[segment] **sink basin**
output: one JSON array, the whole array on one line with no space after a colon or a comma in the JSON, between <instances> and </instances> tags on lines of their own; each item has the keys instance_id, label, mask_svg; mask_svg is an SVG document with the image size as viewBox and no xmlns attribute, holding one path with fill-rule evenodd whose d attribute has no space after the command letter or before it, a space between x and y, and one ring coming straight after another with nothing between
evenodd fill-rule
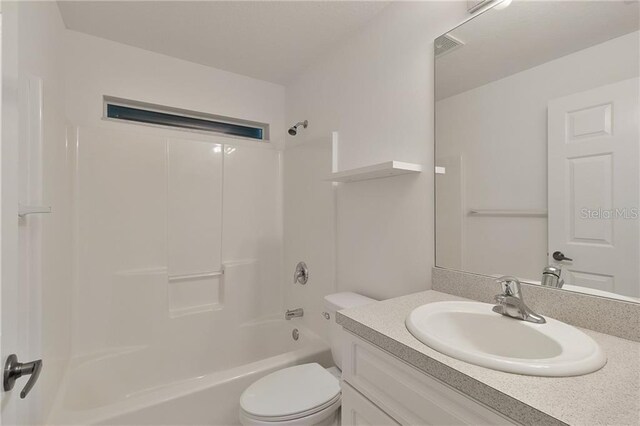
<instances>
[{"instance_id":1,"label":"sink basin","mask_svg":"<svg viewBox=\"0 0 640 426\"><path fill-rule=\"evenodd\" d=\"M426 304L413 310L406 318L406 326L410 333L423 343L444 354L473 364L497 370L513 373L538 376L573 376L591 373L603 367L606 362L606 357L598 344L591 337L574 327L546 316L546 324L536 324L507 317L492 311L493 305L477 302L450 301Z\"/></svg>"}]
</instances>

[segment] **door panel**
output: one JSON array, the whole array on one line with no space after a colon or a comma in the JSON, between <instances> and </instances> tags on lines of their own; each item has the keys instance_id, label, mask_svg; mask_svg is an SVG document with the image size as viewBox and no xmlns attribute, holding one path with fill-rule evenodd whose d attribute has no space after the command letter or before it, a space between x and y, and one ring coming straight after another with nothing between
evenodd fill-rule
<instances>
[{"instance_id":1,"label":"door panel","mask_svg":"<svg viewBox=\"0 0 640 426\"><path fill-rule=\"evenodd\" d=\"M615 292L614 283L614 277L609 275L602 275L588 272L584 272L572 270L568 270L565 279L568 282L575 283L578 285L590 288L611 292Z\"/></svg>"},{"instance_id":2,"label":"door panel","mask_svg":"<svg viewBox=\"0 0 640 426\"><path fill-rule=\"evenodd\" d=\"M576 207L580 210L581 206L599 206L604 210L612 210L612 155L608 153L600 155L567 159L569 172L569 201L572 206L569 211L575 212ZM568 240L572 243L603 244L610 246L613 244L612 238L613 234L613 220L584 220L580 215L568 214L569 228Z\"/></svg>"},{"instance_id":3,"label":"door panel","mask_svg":"<svg viewBox=\"0 0 640 426\"><path fill-rule=\"evenodd\" d=\"M551 256L557 250L574 260L561 262L565 281L570 284L609 291L629 296L640 297L640 272L638 260L640 256L640 229L637 218L640 190L638 107L638 79L634 78L550 101L548 105L548 146L549 264L555 263Z\"/></svg>"},{"instance_id":4,"label":"door panel","mask_svg":"<svg viewBox=\"0 0 640 426\"><path fill-rule=\"evenodd\" d=\"M588 107L581 110L574 111L567 113L568 135L568 142L579 142L588 138L597 137L611 136L612 108L612 103Z\"/></svg>"}]
</instances>

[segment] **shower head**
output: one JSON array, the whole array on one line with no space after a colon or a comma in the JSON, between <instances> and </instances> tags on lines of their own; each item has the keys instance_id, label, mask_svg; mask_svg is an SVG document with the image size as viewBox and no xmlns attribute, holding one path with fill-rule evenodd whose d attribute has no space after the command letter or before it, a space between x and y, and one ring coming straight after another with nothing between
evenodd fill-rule
<instances>
[{"instance_id":1,"label":"shower head","mask_svg":"<svg viewBox=\"0 0 640 426\"><path fill-rule=\"evenodd\" d=\"M289 135L294 136L297 134L297 128L302 125L305 130L308 126L308 120L306 120L297 123L288 130Z\"/></svg>"}]
</instances>

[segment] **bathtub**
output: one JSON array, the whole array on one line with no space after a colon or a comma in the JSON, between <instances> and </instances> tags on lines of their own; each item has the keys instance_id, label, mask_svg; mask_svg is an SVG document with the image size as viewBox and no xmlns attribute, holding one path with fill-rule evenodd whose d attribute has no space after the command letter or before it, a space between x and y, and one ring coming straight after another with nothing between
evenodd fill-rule
<instances>
[{"instance_id":1,"label":"bathtub","mask_svg":"<svg viewBox=\"0 0 640 426\"><path fill-rule=\"evenodd\" d=\"M203 349L199 347L196 355L180 348L166 348L130 347L117 349L73 361L63 380L59 393L46 424L75 425L238 425L239 397L251 383L269 373L285 367L308 362L317 362L326 367L333 365L329 346L312 332L297 325L296 321L270 320L243 326L227 341L211 345L203 344ZM292 337L293 328L298 328L300 337L296 342Z\"/></svg>"}]
</instances>

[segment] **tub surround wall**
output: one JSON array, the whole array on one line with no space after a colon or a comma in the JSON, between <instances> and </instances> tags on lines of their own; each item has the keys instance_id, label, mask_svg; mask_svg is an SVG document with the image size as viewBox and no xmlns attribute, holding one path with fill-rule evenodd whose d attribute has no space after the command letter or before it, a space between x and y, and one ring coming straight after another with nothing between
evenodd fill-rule
<instances>
[{"instance_id":1,"label":"tub surround wall","mask_svg":"<svg viewBox=\"0 0 640 426\"><path fill-rule=\"evenodd\" d=\"M282 237L280 149L284 131L284 87L70 31L66 31L67 117L69 121L71 168L75 170L76 270L72 358L146 345L165 347L176 346L201 349L199 357L206 359L212 343L233 332L225 323L240 327L243 323L279 316L282 310ZM214 135L180 131L102 119L103 95L112 96L270 123L271 143L243 140ZM182 279L187 275L224 271L224 275Z\"/></svg>"},{"instance_id":2,"label":"tub surround wall","mask_svg":"<svg viewBox=\"0 0 640 426\"><path fill-rule=\"evenodd\" d=\"M338 313L337 322L349 331L390 353L396 357L523 425L612 425L631 425L637 423L640 406L640 375L634 374L640 367L640 343L588 330L582 330L599 344L607 355L609 361L603 368L591 374L573 377L539 377L511 374L473 365L447 356L423 344L410 334L405 326L405 318L413 309L426 303L455 300L469 300L432 290L356 308L344 310Z\"/></svg>"},{"instance_id":3,"label":"tub surround wall","mask_svg":"<svg viewBox=\"0 0 640 426\"><path fill-rule=\"evenodd\" d=\"M278 193L280 152L270 149L256 149L181 139L165 138L125 129L77 127L77 279L75 286L73 357L151 345L159 350L180 347L189 352L191 359L206 359L218 344L244 323L279 316L282 306L279 266L281 262L280 210ZM224 275L189 277L196 274L221 273L224 267Z\"/></svg>"},{"instance_id":4,"label":"tub surround wall","mask_svg":"<svg viewBox=\"0 0 640 426\"><path fill-rule=\"evenodd\" d=\"M640 342L640 304L593 296L564 290L545 288L535 285L523 283L522 290L526 304L536 312L576 326L635 341ZM500 286L494 278L480 275L434 267L432 271L433 289L442 292L487 303L494 303L493 297L501 292Z\"/></svg>"},{"instance_id":5,"label":"tub surround wall","mask_svg":"<svg viewBox=\"0 0 640 426\"><path fill-rule=\"evenodd\" d=\"M278 196L280 153L276 150L239 147L185 139L165 138L125 129L77 127L77 157L77 270L74 341L74 356L84 355L139 345L184 346L206 358L208 344L227 337L245 322L278 315L282 310L279 270L274 265L280 265L280 222ZM254 193L254 180L261 182L260 193ZM244 214L240 223L237 212L260 212L256 215ZM189 277L209 273L220 275Z\"/></svg>"}]
</instances>

